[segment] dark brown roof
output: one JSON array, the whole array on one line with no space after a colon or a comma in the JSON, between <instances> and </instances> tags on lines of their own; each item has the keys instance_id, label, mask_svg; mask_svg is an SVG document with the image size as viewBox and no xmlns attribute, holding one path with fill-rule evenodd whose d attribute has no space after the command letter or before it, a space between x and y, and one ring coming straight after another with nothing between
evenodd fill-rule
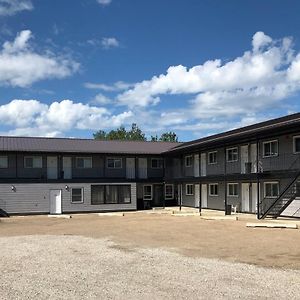
<instances>
[{"instance_id":1,"label":"dark brown roof","mask_svg":"<svg viewBox=\"0 0 300 300\"><path fill-rule=\"evenodd\" d=\"M272 134L280 129L289 128L294 126L300 126L300 113L296 113L290 115L266 121L240 128L217 134L203 138L184 143L176 147L169 150L168 152L177 152L187 150L191 150L197 147L207 147L212 144L225 142L246 137L249 139L258 136L263 133L272 132Z\"/></svg>"},{"instance_id":2,"label":"dark brown roof","mask_svg":"<svg viewBox=\"0 0 300 300\"><path fill-rule=\"evenodd\" d=\"M159 154L181 144L180 143L162 142L125 141L104 141L88 139L57 138L33 137L20 137L0 136L0 151L8 151L41 152L57 152L80 153L90 153L135 154Z\"/></svg>"}]
</instances>

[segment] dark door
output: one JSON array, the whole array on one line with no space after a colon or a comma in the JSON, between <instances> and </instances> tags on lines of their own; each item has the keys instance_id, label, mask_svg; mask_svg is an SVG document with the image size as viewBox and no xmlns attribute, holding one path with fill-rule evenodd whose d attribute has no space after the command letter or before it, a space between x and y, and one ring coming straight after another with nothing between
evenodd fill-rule
<instances>
[{"instance_id":1,"label":"dark door","mask_svg":"<svg viewBox=\"0 0 300 300\"><path fill-rule=\"evenodd\" d=\"M164 198L163 189L163 185L154 185L153 204L154 207L161 206L163 206L163 196Z\"/></svg>"}]
</instances>

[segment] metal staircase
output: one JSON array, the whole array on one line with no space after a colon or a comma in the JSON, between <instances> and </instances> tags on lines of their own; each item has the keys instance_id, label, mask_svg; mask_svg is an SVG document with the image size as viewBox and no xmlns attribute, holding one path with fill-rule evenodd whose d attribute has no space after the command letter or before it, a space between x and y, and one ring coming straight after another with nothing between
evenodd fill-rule
<instances>
[{"instance_id":1,"label":"metal staircase","mask_svg":"<svg viewBox=\"0 0 300 300\"><path fill-rule=\"evenodd\" d=\"M266 197L259 202L258 207L258 219L263 219L267 217L275 218L279 217L284 210L298 197L300 197L300 171L298 166L300 159L299 155L288 169L287 172L292 174L292 179L282 191L278 197L274 199Z\"/></svg>"}]
</instances>

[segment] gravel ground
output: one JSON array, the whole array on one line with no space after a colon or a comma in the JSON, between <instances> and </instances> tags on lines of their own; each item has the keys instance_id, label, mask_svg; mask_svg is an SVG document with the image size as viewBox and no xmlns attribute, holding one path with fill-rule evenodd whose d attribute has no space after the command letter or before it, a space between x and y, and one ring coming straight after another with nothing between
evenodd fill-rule
<instances>
[{"instance_id":1,"label":"gravel ground","mask_svg":"<svg viewBox=\"0 0 300 300\"><path fill-rule=\"evenodd\" d=\"M299 299L300 281L300 272L295 270L268 269L245 264L225 262L220 260L188 257L169 251L155 248L133 249L116 244L108 240L88 238L79 236L37 236L0 237L0 262L1 274L0 283L1 299L169 299Z\"/></svg>"}]
</instances>

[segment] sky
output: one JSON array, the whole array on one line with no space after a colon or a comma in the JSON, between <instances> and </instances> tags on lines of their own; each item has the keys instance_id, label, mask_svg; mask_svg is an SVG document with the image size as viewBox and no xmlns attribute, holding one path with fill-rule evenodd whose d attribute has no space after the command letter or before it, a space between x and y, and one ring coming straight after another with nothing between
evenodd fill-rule
<instances>
[{"instance_id":1,"label":"sky","mask_svg":"<svg viewBox=\"0 0 300 300\"><path fill-rule=\"evenodd\" d=\"M294 0L185 0L0 0L0 135L67 137L91 138L94 131L114 129L122 125L129 129L134 122L149 136L168 131L176 132L180 141L186 141L300 111L300 1Z\"/></svg>"}]
</instances>

